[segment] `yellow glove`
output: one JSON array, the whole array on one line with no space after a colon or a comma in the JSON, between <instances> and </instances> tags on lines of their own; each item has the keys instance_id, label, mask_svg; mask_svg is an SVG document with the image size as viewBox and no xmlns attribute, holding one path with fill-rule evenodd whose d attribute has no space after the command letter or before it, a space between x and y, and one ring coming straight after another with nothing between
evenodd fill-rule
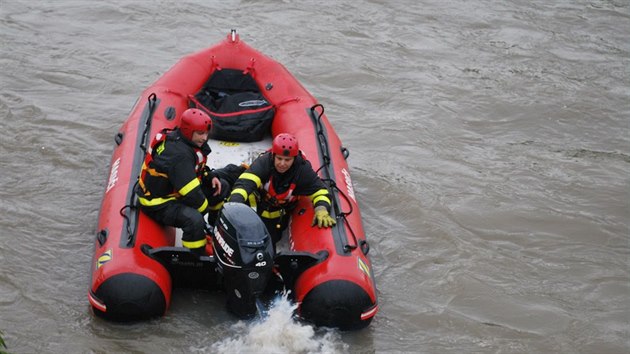
<instances>
[{"instance_id":1,"label":"yellow glove","mask_svg":"<svg viewBox=\"0 0 630 354\"><path fill-rule=\"evenodd\" d=\"M325 227L323 228L331 227L336 224L336 222L329 214L327 210L324 206L320 206L315 208L315 213L312 224L313 227L316 223L317 224L319 228Z\"/></svg>"}]
</instances>

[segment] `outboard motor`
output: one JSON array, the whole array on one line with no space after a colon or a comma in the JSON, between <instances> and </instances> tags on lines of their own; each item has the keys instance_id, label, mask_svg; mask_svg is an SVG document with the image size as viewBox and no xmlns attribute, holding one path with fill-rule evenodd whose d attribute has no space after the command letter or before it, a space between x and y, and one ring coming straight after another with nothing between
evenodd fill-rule
<instances>
[{"instance_id":1,"label":"outboard motor","mask_svg":"<svg viewBox=\"0 0 630 354\"><path fill-rule=\"evenodd\" d=\"M227 296L227 309L237 316L244 319L254 317L257 311L256 302L265 290L269 281L273 275L274 252L271 238L264 224L255 211L245 204L237 203L225 203L222 210L217 219L214 230L213 245L219 270L223 275L225 288Z\"/></svg>"}]
</instances>

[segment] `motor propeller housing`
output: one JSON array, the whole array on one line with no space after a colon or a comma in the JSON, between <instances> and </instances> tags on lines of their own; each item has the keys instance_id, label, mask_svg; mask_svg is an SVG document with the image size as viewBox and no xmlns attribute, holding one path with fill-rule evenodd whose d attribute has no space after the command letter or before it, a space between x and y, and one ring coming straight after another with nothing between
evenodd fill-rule
<instances>
[{"instance_id":1,"label":"motor propeller housing","mask_svg":"<svg viewBox=\"0 0 630 354\"><path fill-rule=\"evenodd\" d=\"M228 310L241 318L251 318L257 313L256 300L264 293L273 274L274 252L271 238L264 224L255 211L245 204L237 203L225 203L217 219L213 232L213 245L218 268L223 276L224 285L227 297L227 306Z\"/></svg>"}]
</instances>

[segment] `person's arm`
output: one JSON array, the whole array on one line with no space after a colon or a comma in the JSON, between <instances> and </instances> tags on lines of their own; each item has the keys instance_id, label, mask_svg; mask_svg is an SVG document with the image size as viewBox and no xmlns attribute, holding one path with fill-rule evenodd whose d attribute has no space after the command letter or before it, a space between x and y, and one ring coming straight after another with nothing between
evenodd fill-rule
<instances>
[{"instance_id":1,"label":"person's arm","mask_svg":"<svg viewBox=\"0 0 630 354\"><path fill-rule=\"evenodd\" d=\"M268 154L264 154L257 158L251 165L251 166L240 175L234 185L228 201L231 202L247 203L250 194L254 191L261 188L263 184L268 180L270 175L269 158Z\"/></svg>"},{"instance_id":2,"label":"person's arm","mask_svg":"<svg viewBox=\"0 0 630 354\"><path fill-rule=\"evenodd\" d=\"M319 228L326 227L331 227L336 224L336 220L329 215L332 208L331 204L330 193L321 179L315 172L308 161L306 161L301 172L299 184L304 189L302 193L309 196L314 208L314 216L312 226L317 224Z\"/></svg>"},{"instance_id":3,"label":"person's arm","mask_svg":"<svg viewBox=\"0 0 630 354\"><path fill-rule=\"evenodd\" d=\"M208 202L203 193L201 188L201 184L195 172L195 158L193 154L189 156L181 156L170 168L169 174L171 182L174 188L180 195L183 203L198 210L202 214L206 212L208 207Z\"/></svg>"},{"instance_id":4,"label":"person's arm","mask_svg":"<svg viewBox=\"0 0 630 354\"><path fill-rule=\"evenodd\" d=\"M210 191L213 191L213 196L218 196L221 192L221 183L215 171L207 166L204 166L203 170L201 173L201 181L202 185L206 186Z\"/></svg>"}]
</instances>

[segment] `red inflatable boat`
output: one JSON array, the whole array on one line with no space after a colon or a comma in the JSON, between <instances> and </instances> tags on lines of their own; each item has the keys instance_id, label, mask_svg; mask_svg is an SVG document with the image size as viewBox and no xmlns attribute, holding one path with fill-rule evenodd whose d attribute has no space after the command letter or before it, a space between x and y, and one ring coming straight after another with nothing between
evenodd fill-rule
<instances>
[{"instance_id":1,"label":"red inflatable boat","mask_svg":"<svg viewBox=\"0 0 630 354\"><path fill-rule=\"evenodd\" d=\"M378 310L374 277L368 253L369 249L346 160L348 153L325 115L323 106L280 64L247 45L233 30L225 40L211 47L184 57L152 85L143 92L116 137L110 170L99 216L92 267L92 278L88 298L95 315L115 321L135 321L163 315L169 308L173 286L193 286L212 288L220 282L216 256L199 257L178 246L176 229L161 226L139 211L134 190L146 151L153 137L163 129L176 127L181 113L189 107L198 107L210 112L215 124L209 144L213 151L209 156L209 165L216 168L229 163L238 164L251 161L256 155L270 147L272 137L285 132L297 137L301 149L331 191L333 207L331 214L337 221L336 226L326 229L312 228L313 209L308 198L301 199L294 211L286 236L287 246L274 256L274 262L298 306L298 316L319 326L359 329L368 325ZM222 96L236 97L245 94L235 107L223 109L208 103L207 95ZM231 129L230 123L237 120L247 125L246 132Z\"/></svg>"}]
</instances>

